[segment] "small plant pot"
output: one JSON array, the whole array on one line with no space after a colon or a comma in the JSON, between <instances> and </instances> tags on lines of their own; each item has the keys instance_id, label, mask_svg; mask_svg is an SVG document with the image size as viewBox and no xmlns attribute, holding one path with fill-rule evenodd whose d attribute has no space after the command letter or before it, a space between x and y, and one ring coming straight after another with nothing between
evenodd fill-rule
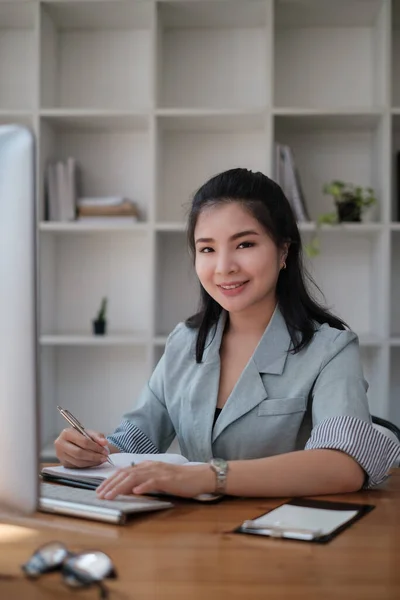
<instances>
[{"instance_id":1,"label":"small plant pot","mask_svg":"<svg viewBox=\"0 0 400 600\"><path fill-rule=\"evenodd\" d=\"M361 222L361 207L354 202L350 200L349 201L339 202L337 205L338 222Z\"/></svg>"},{"instance_id":2,"label":"small plant pot","mask_svg":"<svg viewBox=\"0 0 400 600\"><path fill-rule=\"evenodd\" d=\"M94 320L92 321L93 331L94 335L105 335L106 333L107 325L107 321L105 320Z\"/></svg>"}]
</instances>

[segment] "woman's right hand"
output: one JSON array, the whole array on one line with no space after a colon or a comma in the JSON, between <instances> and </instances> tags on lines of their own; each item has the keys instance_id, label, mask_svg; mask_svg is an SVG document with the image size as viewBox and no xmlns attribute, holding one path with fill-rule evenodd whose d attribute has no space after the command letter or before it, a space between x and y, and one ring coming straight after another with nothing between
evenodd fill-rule
<instances>
[{"instance_id":1,"label":"woman's right hand","mask_svg":"<svg viewBox=\"0 0 400 600\"><path fill-rule=\"evenodd\" d=\"M56 455L62 465L69 468L81 468L99 465L107 461L108 452L108 442L103 434L89 430L86 431L95 441L91 441L73 428L65 428L54 442Z\"/></svg>"}]
</instances>

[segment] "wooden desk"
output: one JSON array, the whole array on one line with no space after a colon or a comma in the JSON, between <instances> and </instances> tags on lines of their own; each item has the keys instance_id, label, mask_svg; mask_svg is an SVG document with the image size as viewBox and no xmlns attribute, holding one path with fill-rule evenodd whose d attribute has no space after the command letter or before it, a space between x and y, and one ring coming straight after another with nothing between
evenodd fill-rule
<instances>
[{"instance_id":1,"label":"wooden desk","mask_svg":"<svg viewBox=\"0 0 400 600\"><path fill-rule=\"evenodd\" d=\"M155 600L259 600L264 599L297 600L324 599L400 600L400 469L396 469L389 480L379 490L326 498L375 504L374 510L327 545L322 545L230 534L231 530L245 519L254 517L279 504L280 500L228 499L216 505L204 505L179 500L174 509L133 518L128 525L122 527L51 515L38 514L31 518L15 518L2 514L0 520L0 574L16 575L19 579L0 581L0 599L5 600L13 599L34 600L56 598L60 600L72 598L72 592L63 586L58 573L45 576L37 582L25 581L20 575L19 567L39 545L51 540L62 540L73 550L100 549L108 553L115 562L119 575L118 581L110 581L111 599ZM94 599L98 597L96 589L74 592L75 599Z\"/></svg>"}]
</instances>

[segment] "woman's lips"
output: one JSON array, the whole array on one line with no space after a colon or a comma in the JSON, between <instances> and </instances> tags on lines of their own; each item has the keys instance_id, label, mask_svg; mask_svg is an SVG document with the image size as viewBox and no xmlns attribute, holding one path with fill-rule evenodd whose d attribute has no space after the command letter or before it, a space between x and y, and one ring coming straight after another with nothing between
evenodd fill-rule
<instances>
[{"instance_id":1,"label":"woman's lips","mask_svg":"<svg viewBox=\"0 0 400 600\"><path fill-rule=\"evenodd\" d=\"M243 282L239 282L223 283L218 285L219 288L222 293L226 296L230 297L238 295L243 291L248 281L241 281Z\"/></svg>"}]
</instances>

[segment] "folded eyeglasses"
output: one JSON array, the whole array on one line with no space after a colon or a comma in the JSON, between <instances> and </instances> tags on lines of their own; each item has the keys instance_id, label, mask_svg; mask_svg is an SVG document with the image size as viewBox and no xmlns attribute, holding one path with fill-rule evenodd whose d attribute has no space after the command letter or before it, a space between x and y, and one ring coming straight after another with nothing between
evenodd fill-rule
<instances>
[{"instance_id":1,"label":"folded eyeglasses","mask_svg":"<svg viewBox=\"0 0 400 600\"><path fill-rule=\"evenodd\" d=\"M108 590L102 581L107 578L116 578L117 574L111 559L108 555L101 551L91 550L78 553L71 553L62 542L50 542L38 548L27 562L20 567L28 578L35 579L39 578L43 574L55 571L60 571L64 583L71 588L82 588L96 585L99 589L99 597L103 599L108 599Z\"/></svg>"}]
</instances>

